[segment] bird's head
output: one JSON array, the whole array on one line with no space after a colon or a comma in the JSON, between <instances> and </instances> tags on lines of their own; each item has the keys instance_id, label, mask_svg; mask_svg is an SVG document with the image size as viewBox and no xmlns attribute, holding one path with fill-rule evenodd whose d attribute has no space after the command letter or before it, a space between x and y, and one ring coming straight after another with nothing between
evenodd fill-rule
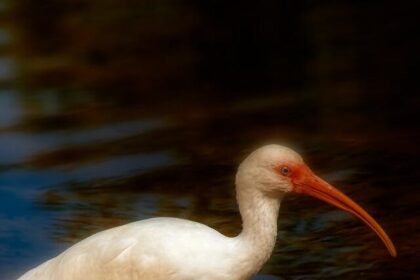
<instances>
[{"instance_id":1,"label":"bird's head","mask_svg":"<svg viewBox=\"0 0 420 280\"><path fill-rule=\"evenodd\" d=\"M391 240L379 224L360 206L347 196L319 177L307 166L300 155L294 151L286 147L278 145L268 145L260 148L249 155L242 163L239 168L237 176L237 183L249 187L256 188L265 195L271 197L280 198L283 194L291 192L305 194L319 199L343 210L353 214L364 222L381 238L391 255L395 257L397 253L395 248Z\"/></svg>"}]
</instances>

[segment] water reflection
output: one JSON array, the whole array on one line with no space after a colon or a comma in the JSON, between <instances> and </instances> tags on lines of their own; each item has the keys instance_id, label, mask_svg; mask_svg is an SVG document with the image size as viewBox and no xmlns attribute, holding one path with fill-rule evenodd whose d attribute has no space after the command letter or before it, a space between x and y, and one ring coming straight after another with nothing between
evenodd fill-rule
<instances>
[{"instance_id":1,"label":"water reflection","mask_svg":"<svg viewBox=\"0 0 420 280\"><path fill-rule=\"evenodd\" d=\"M0 57L0 76L4 82L4 80L6 80L10 79L14 77L15 67L14 61L11 58L7 57Z\"/></svg>"},{"instance_id":2,"label":"water reflection","mask_svg":"<svg viewBox=\"0 0 420 280\"><path fill-rule=\"evenodd\" d=\"M17 93L12 90L0 90L0 130L11 126L17 124L22 116L22 108L20 108L19 103L17 99Z\"/></svg>"},{"instance_id":3,"label":"water reflection","mask_svg":"<svg viewBox=\"0 0 420 280\"><path fill-rule=\"evenodd\" d=\"M0 160L0 164L6 165L7 164L12 165L32 160L36 162L38 161L37 155L44 154L49 154L49 152L63 149L72 150L75 146L95 142L99 144L104 142L123 137L129 137L133 135L138 135L151 129L155 129L162 125L160 121L149 121L145 120L136 122L111 124L89 130L73 131L58 130L52 133L14 132L16 131L9 132L7 131L0 135L0 153L4 155ZM44 157L40 156L39 161L42 161ZM72 156L68 152L67 156Z\"/></svg>"},{"instance_id":4,"label":"water reflection","mask_svg":"<svg viewBox=\"0 0 420 280\"><path fill-rule=\"evenodd\" d=\"M403 70L410 65L394 43L383 39L380 50L363 27L371 24L373 4L366 4L362 10L355 4L302 7L289 0L287 10L244 4L244 10L260 22L257 28L231 4L215 7L199 1L195 4L133 2L122 7L119 1L79 1L78 5L48 0L44 6L30 0L12 6L11 1L0 2L0 17L8 24L0 27L0 225L0 273L10 279L92 233L139 219L158 216L176 216L205 223L232 237L241 229L233 189L234 174L238 163L257 146L272 142L289 144L300 150L317 172L365 206L390 234L399 249L399 258L391 260L379 240L362 224L349 215L311 199L291 195L283 202L279 223L279 241L272 258L258 279L415 279L418 260L412 251L418 244L415 232L418 216L417 178L417 125L415 116L418 100L407 94L411 82ZM381 57L393 58L390 65L368 58L381 50ZM359 25L347 15L349 10L358 15ZM397 31L410 23L395 24Z\"/></svg>"}]
</instances>

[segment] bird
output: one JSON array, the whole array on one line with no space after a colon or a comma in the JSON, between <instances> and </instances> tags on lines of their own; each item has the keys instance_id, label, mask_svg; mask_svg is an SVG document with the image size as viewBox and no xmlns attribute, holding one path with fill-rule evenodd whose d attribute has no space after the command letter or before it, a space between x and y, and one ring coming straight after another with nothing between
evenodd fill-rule
<instances>
[{"instance_id":1,"label":"bird","mask_svg":"<svg viewBox=\"0 0 420 280\"><path fill-rule=\"evenodd\" d=\"M352 214L368 225L379 237L387 248L391 256L396 257L397 253L395 246L383 228L359 205L343 193L316 175L306 164L298 153L286 146L271 144L256 149L239 165L235 180L237 201L242 221L242 229L236 237L228 237L201 223L178 218L162 217L146 219L109 229L95 234L77 243L58 255L24 274L18 280L78 280L82 279L99 280L239 280L248 279L256 274L270 257L277 239L277 223L280 205L283 197L290 192L305 194L319 199Z\"/></svg>"}]
</instances>

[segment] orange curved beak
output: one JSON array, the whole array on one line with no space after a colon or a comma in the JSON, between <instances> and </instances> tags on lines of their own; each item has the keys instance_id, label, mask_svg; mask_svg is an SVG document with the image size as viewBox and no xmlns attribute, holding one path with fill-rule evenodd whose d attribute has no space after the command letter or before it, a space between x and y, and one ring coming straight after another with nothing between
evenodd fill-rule
<instances>
[{"instance_id":1,"label":"orange curved beak","mask_svg":"<svg viewBox=\"0 0 420 280\"><path fill-rule=\"evenodd\" d=\"M306 194L312 196L335 206L356 216L364 222L376 233L386 246L391 256L396 257L397 253L395 246L387 234L379 224L359 205L347 196L317 176L307 167L303 166L298 174L295 178L291 178L294 184L294 192Z\"/></svg>"}]
</instances>

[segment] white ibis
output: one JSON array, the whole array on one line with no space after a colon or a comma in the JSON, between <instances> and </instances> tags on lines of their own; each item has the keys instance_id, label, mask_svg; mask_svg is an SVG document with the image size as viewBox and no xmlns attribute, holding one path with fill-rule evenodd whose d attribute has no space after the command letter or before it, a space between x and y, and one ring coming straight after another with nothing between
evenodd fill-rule
<instances>
[{"instance_id":1,"label":"white ibis","mask_svg":"<svg viewBox=\"0 0 420 280\"><path fill-rule=\"evenodd\" d=\"M24 280L77 280L81 279L100 280L189 280L238 280L247 279L257 273L270 256L275 245L277 230L277 220L281 200L286 193L295 192L310 195L351 213L363 221L381 238L391 255L395 257L397 253L392 241L381 227L371 216L352 200L313 173L298 154L290 149L279 145L269 145L258 149L246 158L239 167L236 177L236 194L243 223L242 233L235 237L226 237L210 227L196 222L174 218L154 218L136 222L103 231L93 235L76 244L54 258L29 271L19 279Z\"/></svg>"}]
</instances>

